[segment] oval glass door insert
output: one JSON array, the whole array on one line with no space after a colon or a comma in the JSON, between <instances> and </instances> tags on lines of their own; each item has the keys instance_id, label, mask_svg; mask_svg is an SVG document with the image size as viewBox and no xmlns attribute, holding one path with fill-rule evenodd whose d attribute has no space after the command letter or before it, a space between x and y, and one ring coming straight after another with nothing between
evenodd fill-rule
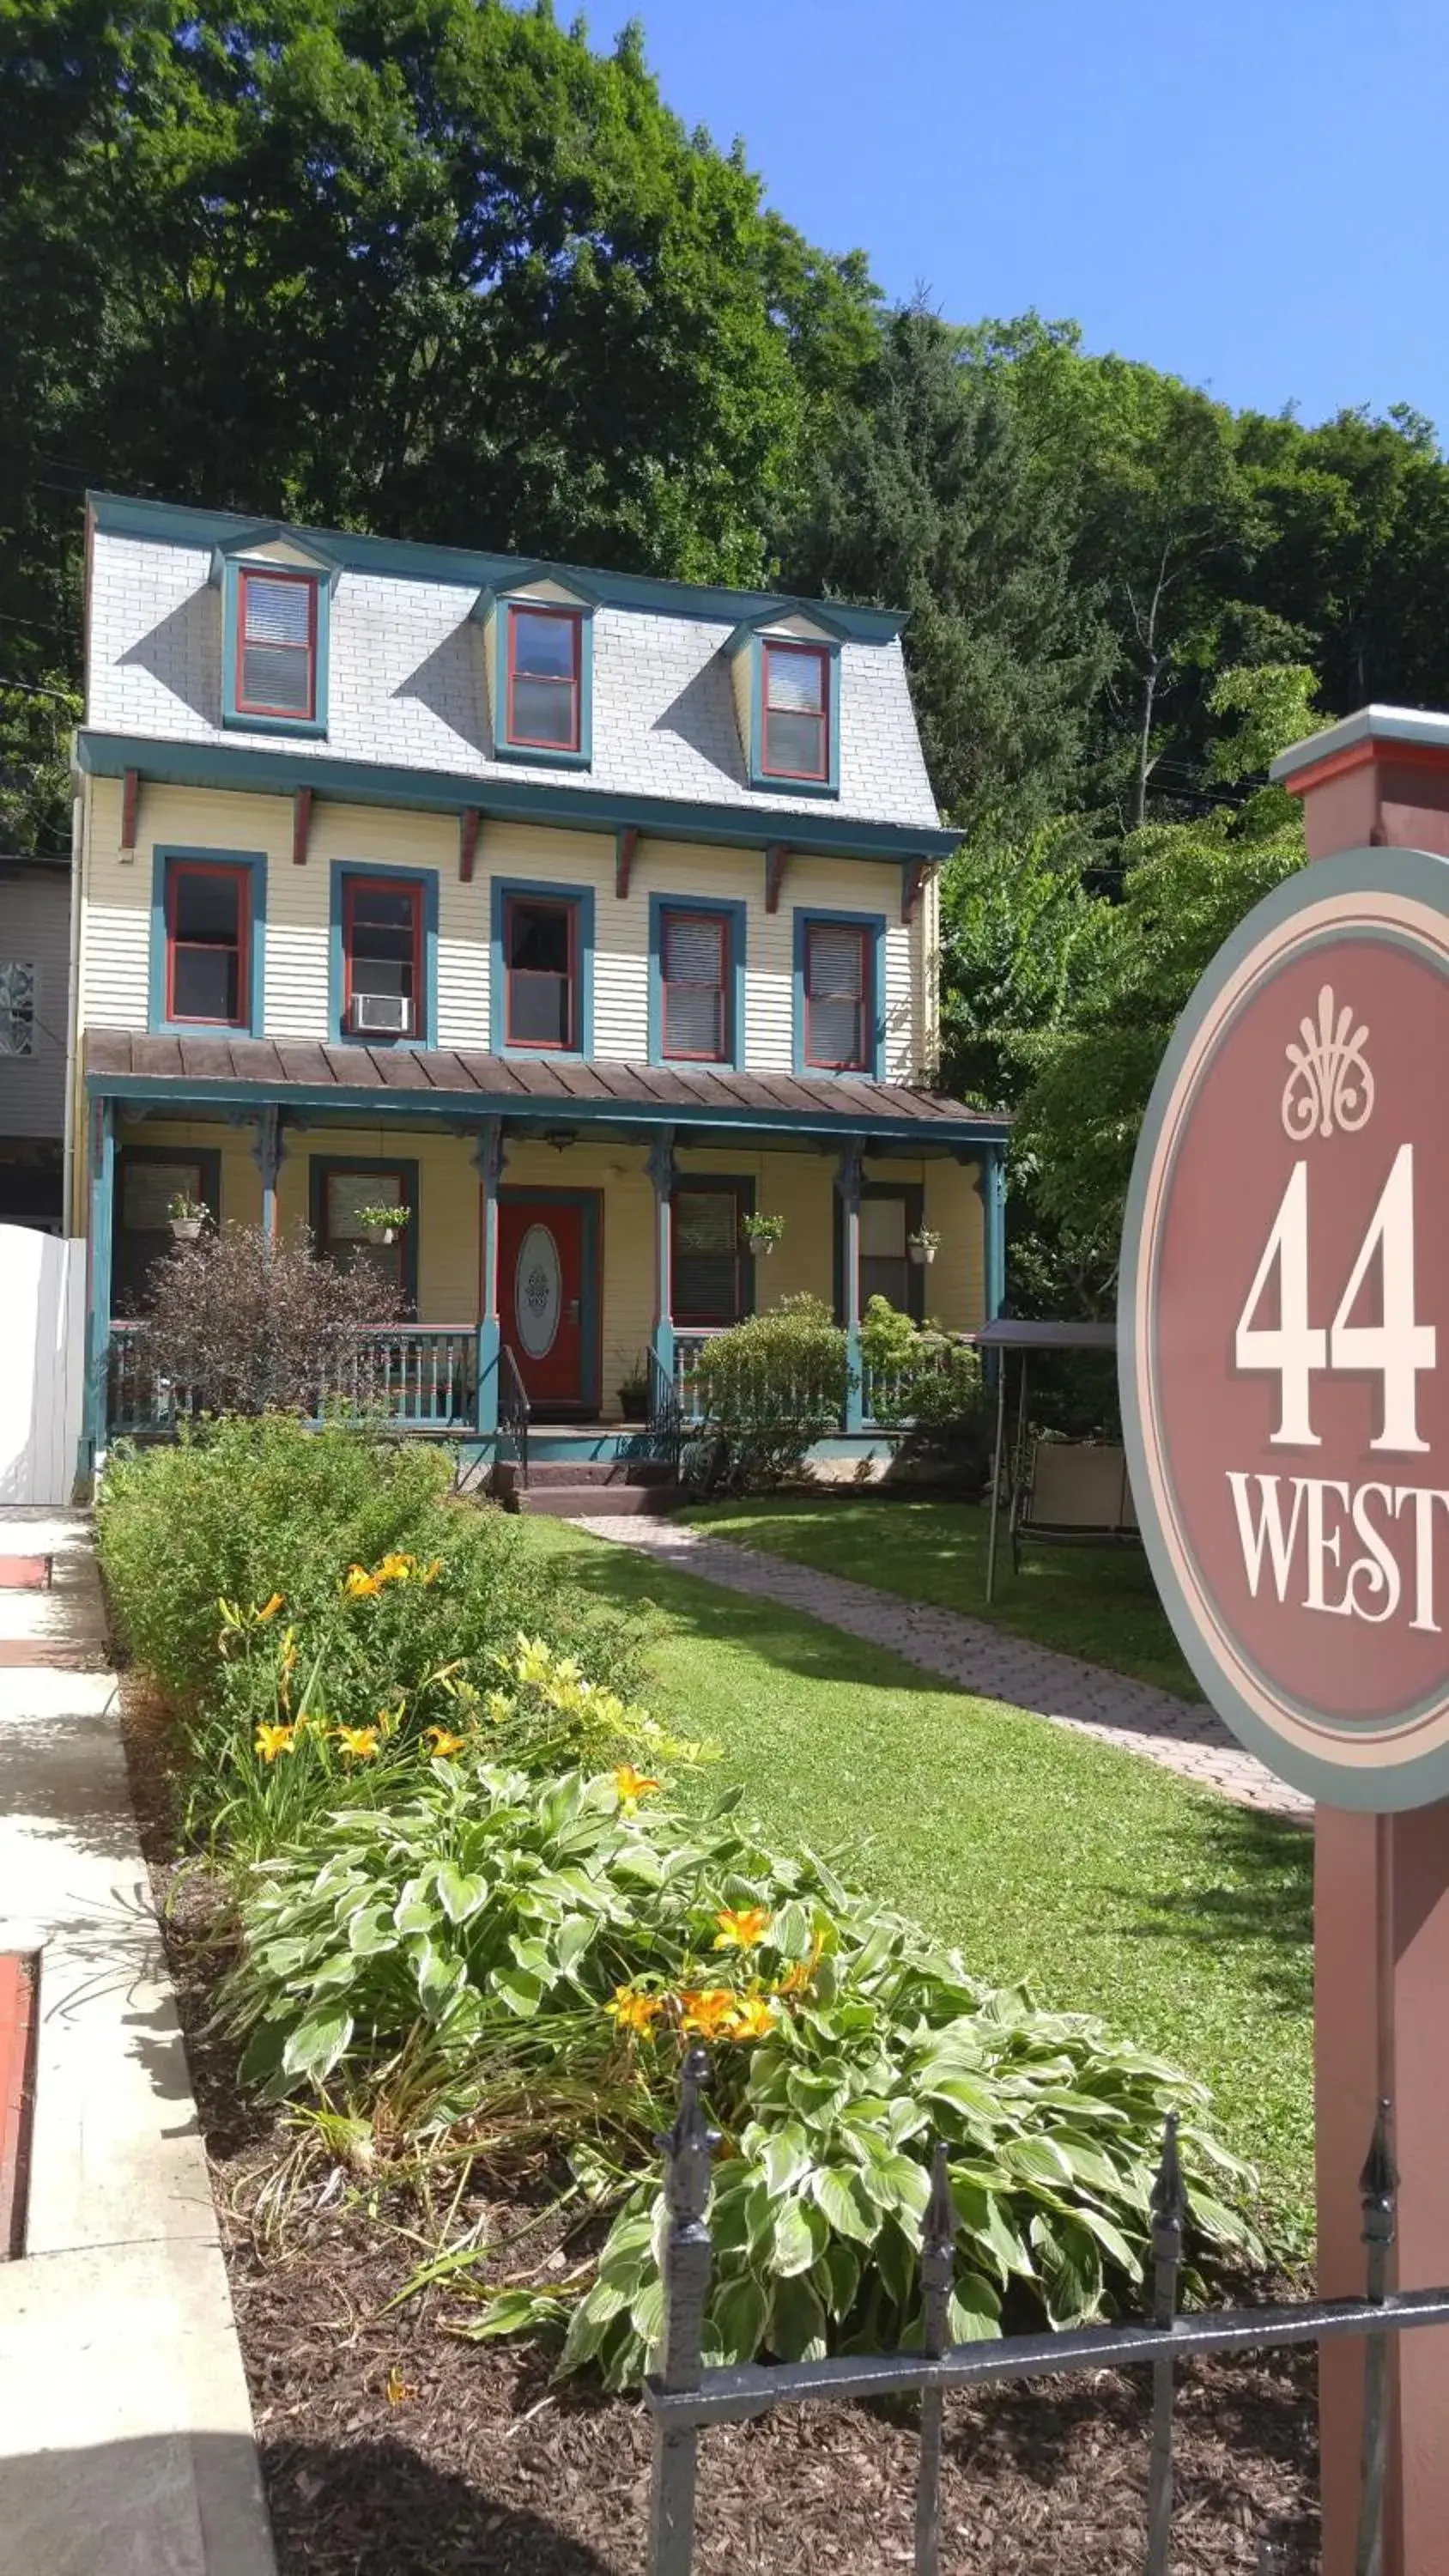
<instances>
[{"instance_id":1,"label":"oval glass door insert","mask_svg":"<svg viewBox=\"0 0 1449 2576\"><path fill-rule=\"evenodd\" d=\"M552 1347L559 1327L562 1309L562 1271L557 1243L549 1226L536 1222L526 1230L518 1251L514 1289L515 1313L519 1338L525 1354L533 1360L543 1359Z\"/></svg>"}]
</instances>

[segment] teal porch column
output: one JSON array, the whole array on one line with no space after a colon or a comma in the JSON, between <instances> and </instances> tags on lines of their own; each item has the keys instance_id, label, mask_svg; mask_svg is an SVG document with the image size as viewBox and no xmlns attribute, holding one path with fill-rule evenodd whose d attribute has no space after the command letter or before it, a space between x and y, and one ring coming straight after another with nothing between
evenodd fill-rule
<instances>
[{"instance_id":1,"label":"teal porch column","mask_svg":"<svg viewBox=\"0 0 1449 2576\"><path fill-rule=\"evenodd\" d=\"M979 1170L979 1187L983 1204L983 1276L985 1320L995 1320L1003 1308L1006 1290L1006 1170L1004 1145L992 1144L984 1149Z\"/></svg>"},{"instance_id":2,"label":"teal porch column","mask_svg":"<svg viewBox=\"0 0 1449 2576\"><path fill-rule=\"evenodd\" d=\"M504 1158L502 1122L495 1117L484 1122L475 1146L475 1159L481 1183L481 1276L477 1355L476 1426L481 1437L497 1435L501 1333L498 1296L498 1194Z\"/></svg>"},{"instance_id":3,"label":"teal porch column","mask_svg":"<svg viewBox=\"0 0 1449 2576\"><path fill-rule=\"evenodd\" d=\"M81 1469L91 1468L107 1442L115 1174L115 1103L107 1098L92 1101L88 1118L89 1188L87 1334L85 1399Z\"/></svg>"},{"instance_id":4,"label":"teal porch column","mask_svg":"<svg viewBox=\"0 0 1449 2576\"><path fill-rule=\"evenodd\" d=\"M258 1118L256 1138L251 1151L261 1177L261 1224L265 1243L270 1246L275 1243L278 1227L278 1189L280 1173L286 1152L281 1108L274 1103L261 1108Z\"/></svg>"},{"instance_id":5,"label":"teal porch column","mask_svg":"<svg viewBox=\"0 0 1449 2576\"><path fill-rule=\"evenodd\" d=\"M675 1131L671 1128L658 1130L650 1146L647 1167L654 1191L654 1303L651 1348L654 1364L655 1387L651 1387L651 1415L657 1408L657 1388L673 1388L675 1352L672 1306L672 1195L675 1178Z\"/></svg>"},{"instance_id":6,"label":"teal porch column","mask_svg":"<svg viewBox=\"0 0 1449 2576\"><path fill-rule=\"evenodd\" d=\"M842 1319L846 1335L848 1378L842 1428L847 1435L864 1430L865 1409L860 1330L860 1217L862 1166L862 1148L859 1139L853 1139L841 1149L836 1179L842 1214Z\"/></svg>"}]
</instances>

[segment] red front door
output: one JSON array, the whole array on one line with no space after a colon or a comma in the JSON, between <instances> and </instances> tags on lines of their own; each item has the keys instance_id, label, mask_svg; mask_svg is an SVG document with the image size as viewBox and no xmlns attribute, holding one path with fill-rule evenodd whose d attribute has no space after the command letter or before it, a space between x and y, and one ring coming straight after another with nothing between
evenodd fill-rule
<instances>
[{"instance_id":1,"label":"red front door","mask_svg":"<svg viewBox=\"0 0 1449 2576\"><path fill-rule=\"evenodd\" d=\"M579 1407L584 1403L584 1211L578 1203L535 1200L520 1202L501 1199L499 1209L498 1301L502 1338L515 1356L530 1402L539 1409Z\"/></svg>"}]
</instances>

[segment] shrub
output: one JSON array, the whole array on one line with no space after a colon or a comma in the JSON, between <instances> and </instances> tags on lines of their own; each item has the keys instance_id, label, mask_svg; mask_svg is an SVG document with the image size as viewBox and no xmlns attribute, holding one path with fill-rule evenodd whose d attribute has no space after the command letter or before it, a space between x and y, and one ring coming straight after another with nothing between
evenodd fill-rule
<instances>
[{"instance_id":1,"label":"shrub","mask_svg":"<svg viewBox=\"0 0 1449 2576\"><path fill-rule=\"evenodd\" d=\"M229 1227L219 1234L207 1229L194 1243L179 1245L153 1267L148 1280L149 1309L136 1334L138 1366L172 1382L185 1412L255 1414L279 1408L320 1415L336 1382L339 1334L394 1320L400 1308L395 1290L365 1262L344 1269L315 1255L306 1236L274 1239L261 1228Z\"/></svg>"},{"instance_id":2,"label":"shrub","mask_svg":"<svg viewBox=\"0 0 1449 2576\"><path fill-rule=\"evenodd\" d=\"M708 1340L695 1367L699 1398L712 1429L727 1447L726 1481L743 1490L768 1489L799 1470L812 1443L839 1429L850 1378L846 1338L821 1300L801 1294Z\"/></svg>"},{"instance_id":3,"label":"shrub","mask_svg":"<svg viewBox=\"0 0 1449 2576\"><path fill-rule=\"evenodd\" d=\"M970 1345L952 1338L928 1320L920 1327L880 1296L870 1298L861 1325L861 1345L871 1417L883 1425L944 1429L978 1422L982 1408L982 1374L979 1353Z\"/></svg>"},{"instance_id":4,"label":"shrub","mask_svg":"<svg viewBox=\"0 0 1449 2576\"><path fill-rule=\"evenodd\" d=\"M993 2332L1003 2291L1015 2283L1066 2324L1139 2277L1160 2119L1168 2106L1187 2113L1182 2142L1201 2236L1243 2248L1251 2236L1209 2186L1248 2178L1202 2129L1203 2089L1080 2017L1042 2015L1024 1992L990 1993L907 1925L868 1906L814 1856L762 1850L734 1818L734 1792L701 1823L677 1815L630 1769L536 1781L465 1754L432 1760L400 1803L321 1816L312 1834L259 1870L242 1910L243 1949L222 1993L222 2012L248 2042L242 2071L275 2098L329 2084L385 2134L405 2101L414 2125L463 2129L473 2147L547 2139L622 2161L628 2188L568 2332L565 2366L597 2361L614 2387L637 2379L660 2326L654 2136L668 2117L681 2038L716 2046L712 2108L725 2137L712 2212L717 2256L706 2337L711 2360L797 2356L848 2341L909 2337L915 2326L916 2241L933 2135L948 2141L960 2221L956 2333ZM538 2319L539 2304L507 2290L474 2330L486 2334Z\"/></svg>"},{"instance_id":5,"label":"shrub","mask_svg":"<svg viewBox=\"0 0 1449 2576\"><path fill-rule=\"evenodd\" d=\"M399 1671L409 1675L460 1657L479 1667L518 1635L546 1628L556 1645L577 1657L585 1674L631 1693L637 1672L637 1634L628 1622L596 1607L529 1550L524 1526L495 1509L450 1498L454 1459L431 1442L395 1442L333 1425L310 1431L294 1417L266 1416L198 1426L171 1446L111 1455L97 1511L99 1549L115 1622L130 1655L177 1701L195 1706L218 1680L219 1597L246 1611L280 1593L287 1623L299 1626L334 1604L350 1565L371 1569L395 1553L442 1563L441 1581L409 1591L406 1611L390 1591L372 1628L368 1686L382 1696Z\"/></svg>"}]
</instances>

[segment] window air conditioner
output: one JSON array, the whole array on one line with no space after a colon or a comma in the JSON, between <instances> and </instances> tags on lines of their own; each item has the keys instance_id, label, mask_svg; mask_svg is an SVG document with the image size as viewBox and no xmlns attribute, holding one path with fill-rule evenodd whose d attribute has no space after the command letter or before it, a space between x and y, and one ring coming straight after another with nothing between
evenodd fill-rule
<instances>
[{"instance_id":1,"label":"window air conditioner","mask_svg":"<svg viewBox=\"0 0 1449 2576\"><path fill-rule=\"evenodd\" d=\"M412 1026L412 1004L405 996L386 994L357 994L352 997L350 1024L353 1031L394 1035L408 1035Z\"/></svg>"}]
</instances>

